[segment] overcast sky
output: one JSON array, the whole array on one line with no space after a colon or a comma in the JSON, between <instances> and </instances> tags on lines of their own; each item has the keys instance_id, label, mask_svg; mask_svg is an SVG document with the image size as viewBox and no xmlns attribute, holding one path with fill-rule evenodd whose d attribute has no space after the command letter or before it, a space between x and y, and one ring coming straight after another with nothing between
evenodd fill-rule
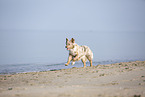
<instances>
[{"instance_id":1,"label":"overcast sky","mask_svg":"<svg viewBox=\"0 0 145 97\"><path fill-rule=\"evenodd\" d=\"M119 31L117 30L126 31L145 31L145 0L0 0L0 29L5 30L59 30L96 30L115 31Z\"/></svg>"},{"instance_id":2,"label":"overcast sky","mask_svg":"<svg viewBox=\"0 0 145 97\"><path fill-rule=\"evenodd\" d=\"M56 63L53 61L57 60L57 63L66 61L67 55L68 52L64 49L65 43L65 37L70 37L68 38L74 37L78 43L88 45L94 50L95 60L99 59L120 58L128 58L132 56L133 58L138 57L143 58L145 54L145 8L145 0L0 0L0 60L0 64L21 63L45 62ZM123 46L127 46L127 48L122 50ZM115 49L117 53L112 53ZM127 54L126 52L131 52Z\"/></svg>"}]
</instances>

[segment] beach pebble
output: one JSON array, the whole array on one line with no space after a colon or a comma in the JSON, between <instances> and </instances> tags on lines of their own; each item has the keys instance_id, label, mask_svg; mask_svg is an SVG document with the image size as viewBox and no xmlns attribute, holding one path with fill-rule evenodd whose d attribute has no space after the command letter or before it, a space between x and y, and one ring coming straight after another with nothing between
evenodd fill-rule
<instances>
[{"instance_id":1,"label":"beach pebble","mask_svg":"<svg viewBox=\"0 0 145 97\"><path fill-rule=\"evenodd\" d=\"M9 86L8 90L12 90L14 88L10 87Z\"/></svg>"}]
</instances>

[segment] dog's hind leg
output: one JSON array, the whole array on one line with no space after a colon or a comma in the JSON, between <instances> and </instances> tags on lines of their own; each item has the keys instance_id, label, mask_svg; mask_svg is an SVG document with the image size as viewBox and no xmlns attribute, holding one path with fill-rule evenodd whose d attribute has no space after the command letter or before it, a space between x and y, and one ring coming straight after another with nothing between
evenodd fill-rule
<instances>
[{"instance_id":1,"label":"dog's hind leg","mask_svg":"<svg viewBox=\"0 0 145 97\"><path fill-rule=\"evenodd\" d=\"M86 56L90 63L90 67L94 66L92 65L92 61L93 57L92 58L89 54L89 56Z\"/></svg>"},{"instance_id":2,"label":"dog's hind leg","mask_svg":"<svg viewBox=\"0 0 145 97\"><path fill-rule=\"evenodd\" d=\"M83 61L84 66L83 66L85 69L86 65L86 58L81 59L82 63Z\"/></svg>"},{"instance_id":3,"label":"dog's hind leg","mask_svg":"<svg viewBox=\"0 0 145 97\"><path fill-rule=\"evenodd\" d=\"M92 60L89 60L90 64L90 67L94 66L92 64Z\"/></svg>"}]
</instances>

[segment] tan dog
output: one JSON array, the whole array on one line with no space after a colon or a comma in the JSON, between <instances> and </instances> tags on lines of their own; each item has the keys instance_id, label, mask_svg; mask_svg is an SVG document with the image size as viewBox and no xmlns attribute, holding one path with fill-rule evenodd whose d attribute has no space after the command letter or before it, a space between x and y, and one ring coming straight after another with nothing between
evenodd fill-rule
<instances>
[{"instance_id":1,"label":"tan dog","mask_svg":"<svg viewBox=\"0 0 145 97\"><path fill-rule=\"evenodd\" d=\"M84 67L86 67L86 63L87 59L89 60L90 64L91 68L92 66L92 64L93 54L89 47L84 45L82 46L78 46L80 45L76 44L74 39L73 38L69 41L66 37L66 46L64 46L68 49L66 50L69 50L69 55L67 63L66 62L65 67L66 65L67 67L72 60L72 65L76 64L75 63L75 61L77 61L82 60L82 61L84 65Z\"/></svg>"}]
</instances>

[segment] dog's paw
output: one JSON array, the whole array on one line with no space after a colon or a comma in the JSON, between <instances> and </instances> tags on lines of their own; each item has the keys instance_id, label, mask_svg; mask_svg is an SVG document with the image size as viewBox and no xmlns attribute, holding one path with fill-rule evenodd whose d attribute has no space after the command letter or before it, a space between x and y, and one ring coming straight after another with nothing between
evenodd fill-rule
<instances>
[{"instance_id":1,"label":"dog's paw","mask_svg":"<svg viewBox=\"0 0 145 97\"><path fill-rule=\"evenodd\" d=\"M76 62L72 62L71 65L74 65L75 63Z\"/></svg>"},{"instance_id":2,"label":"dog's paw","mask_svg":"<svg viewBox=\"0 0 145 97\"><path fill-rule=\"evenodd\" d=\"M68 64L65 64L65 66L68 66Z\"/></svg>"}]
</instances>

